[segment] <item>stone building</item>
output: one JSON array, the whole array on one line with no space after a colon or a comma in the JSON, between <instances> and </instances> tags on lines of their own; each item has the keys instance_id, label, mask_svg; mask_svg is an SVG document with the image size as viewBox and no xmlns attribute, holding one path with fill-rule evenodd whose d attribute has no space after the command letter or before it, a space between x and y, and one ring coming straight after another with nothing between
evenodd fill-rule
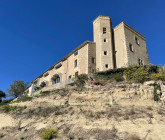
<instances>
[{"instance_id":1,"label":"stone building","mask_svg":"<svg viewBox=\"0 0 165 140\"><path fill-rule=\"evenodd\" d=\"M112 23L110 17L106 16L99 16L93 21L93 25L94 41L87 41L82 44L70 53L55 64L42 74L32 81L31 86L28 87L25 92L29 95L33 94L35 90L35 87L41 86L46 88L53 87L57 87L68 84L73 82L72 78L79 74L88 74L97 71L102 71L110 69L125 67L135 64L140 65L149 65L149 59L146 44L145 37L125 23L123 22L116 26L117 27L112 28Z\"/></svg>"}]
</instances>

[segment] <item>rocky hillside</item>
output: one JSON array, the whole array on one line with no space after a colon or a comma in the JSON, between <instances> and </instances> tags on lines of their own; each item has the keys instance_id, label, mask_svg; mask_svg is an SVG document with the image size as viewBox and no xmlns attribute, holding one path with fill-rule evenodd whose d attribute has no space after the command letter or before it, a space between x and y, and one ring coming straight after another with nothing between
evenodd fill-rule
<instances>
[{"instance_id":1,"label":"rocky hillside","mask_svg":"<svg viewBox=\"0 0 165 140\"><path fill-rule=\"evenodd\" d=\"M53 129L57 131L57 137L53 139L62 140L165 140L165 107L163 102L165 95L165 86L162 82L155 88L153 80L142 84L129 84L125 82L118 82L108 83L104 86L89 86L80 91L75 88L68 87L68 88L57 90L47 91L33 97L27 97L21 100L18 100L6 105L0 106L0 139L5 140L42 140L42 132L46 129ZM160 97L160 101L154 101L155 97Z\"/></svg>"}]
</instances>

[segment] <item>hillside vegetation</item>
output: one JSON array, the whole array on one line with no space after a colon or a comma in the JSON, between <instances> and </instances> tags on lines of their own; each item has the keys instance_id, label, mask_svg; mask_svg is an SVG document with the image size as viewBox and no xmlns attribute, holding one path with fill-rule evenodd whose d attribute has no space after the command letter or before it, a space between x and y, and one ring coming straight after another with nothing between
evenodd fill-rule
<instances>
[{"instance_id":1,"label":"hillside vegetation","mask_svg":"<svg viewBox=\"0 0 165 140\"><path fill-rule=\"evenodd\" d=\"M112 70L95 74L95 81L99 81L100 84L94 85L88 81L87 83L85 76L80 76L76 82L77 87L73 86L68 86L62 89L54 89L47 91L40 91L40 93L31 97L23 96L19 99L0 102L0 139L5 140L39 140L46 139L69 140L164 140L165 136L164 129L165 131L165 85L160 74L164 74L163 68L143 67L131 66L133 68ZM140 80L138 75L142 75Z\"/></svg>"}]
</instances>

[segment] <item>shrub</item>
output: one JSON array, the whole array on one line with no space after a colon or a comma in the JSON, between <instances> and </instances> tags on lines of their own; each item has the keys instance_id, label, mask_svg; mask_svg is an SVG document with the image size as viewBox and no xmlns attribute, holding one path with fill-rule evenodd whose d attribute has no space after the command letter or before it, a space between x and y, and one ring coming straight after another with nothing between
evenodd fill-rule
<instances>
[{"instance_id":1,"label":"shrub","mask_svg":"<svg viewBox=\"0 0 165 140\"><path fill-rule=\"evenodd\" d=\"M7 113L11 111L17 111L15 110L19 111L23 111L21 110L28 108L25 106L16 106L4 105L3 107L2 105L2 110L6 113Z\"/></svg>"},{"instance_id":2,"label":"shrub","mask_svg":"<svg viewBox=\"0 0 165 140\"><path fill-rule=\"evenodd\" d=\"M134 108L131 108L130 112L130 116L131 115L135 114L135 112Z\"/></svg>"},{"instance_id":3,"label":"shrub","mask_svg":"<svg viewBox=\"0 0 165 140\"><path fill-rule=\"evenodd\" d=\"M96 75L95 73L94 77L96 81L115 81L119 82L124 80L123 75L122 73L114 73L110 74L106 74L108 75L102 74L104 75L100 74L98 74Z\"/></svg>"},{"instance_id":4,"label":"shrub","mask_svg":"<svg viewBox=\"0 0 165 140\"><path fill-rule=\"evenodd\" d=\"M2 133L0 133L0 138L4 137L4 134Z\"/></svg>"},{"instance_id":5,"label":"shrub","mask_svg":"<svg viewBox=\"0 0 165 140\"><path fill-rule=\"evenodd\" d=\"M146 65L148 66L144 66L148 71L150 74L153 73L158 73L159 67L160 66L152 65Z\"/></svg>"},{"instance_id":6,"label":"shrub","mask_svg":"<svg viewBox=\"0 0 165 140\"><path fill-rule=\"evenodd\" d=\"M51 107L42 108L39 110L38 115L43 116L41 117L46 117L58 110L59 110L59 107L57 106L49 106Z\"/></svg>"},{"instance_id":7,"label":"shrub","mask_svg":"<svg viewBox=\"0 0 165 140\"><path fill-rule=\"evenodd\" d=\"M134 66L130 66L126 69L128 70L125 70L124 74L125 74L127 79L130 80L132 80L139 83L143 83L145 81L149 80L149 73L145 66L141 66L133 65Z\"/></svg>"},{"instance_id":8,"label":"shrub","mask_svg":"<svg viewBox=\"0 0 165 140\"><path fill-rule=\"evenodd\" d=\"M107 75L103 75L99 74L101 75L94 75L94 79L97 81L103 81L101 82L107 81L111 78L110 77L109 75L105 76Z\"/></svg>"},{"instance_id":9,"label":"shrub","mask_svg":"<svg viewBox=\"0 0 165 140\"><path fill-rule=\"evenodd\" d=\"M117 136L118 131L115 127L114 125L113 128L111 130L109 129L104 130L100 129L94 129L95 134L94 139L97 140L115 140L119 139L118 134Z\"/></svg>"},{"instance_id":10,"label":"shrub","mask_svg":"<svg viewBox=\"0 0 165 140\"><path fill-rule=\"evenodd\" d=\"M114 68L116 69L111 69L106 71L96 72L95 75L108 75L120 73L124 73L124 71L128 68Z\"/></svg>"},{"instance_id":11,"label":"shrub","mask_svg":"<svg viewBox=\"0 0 165 140\"><path fill-rule=\"evenodd\" d=\"M129 82L134 81L132 82L143 83L151 79L156 80L160 80L165 81L165 72L164 67L160 66L150 65L140 66L136 65L132 65L125 68L120 68L112 69L105 71L98 72L94 73L95 80L103 81L114 80L118 82L124 80L123 75L123 74L125 75L127 80L129 80Z\"/></svg>"},{"instance_id":12,"label":"shrub","mask_svg":"<svg viewBox=\"0 0 165 140\"><path fill-rule=\"evenodd\" d=\"M153 90L154 97L154 101L160 101L161 96L162 94L160 85L156 83L154 83L153 87L154 85L154 92ZM159 90L159 95L158 93Z\"/></svg>"},{"instance_id":13,"label":"shrub","mask_svg":"<svg viewBox=\"0 0 165 140\"><path fill-rule=\"evenodd\" d=\"M55 113L53 114L57 115L61 115L63 113L59 111L55 111Z\"/></svg>"},{"instance_id":14,"label":"shrub","mask_svg":"<svg viewBox=\"0 0 165 140\"><path fill-rule=\"evenodd\" d=\"M51 92L49 91L44 91L46 92L42 92L41 91L40 96L46 96L50 95Z\"/></svg>"},{"instance_id":15,"label":"shrub","mask_svg":"<svg viewBox=\"0 0 165 140\"><path fill-rule=\"evenodd\" d=\"M37 86L33 89L36 91L40 90L42 88Z\"/></svg>"},{"instance_id":16,"label":"shrub","mask_svg":"<svg viewBox=\"0 0 165 140\"><path fill-rule=\"evenodd\" d=\"M159 67L158 73L152 73L150 76L150 78L154 80L158 80L165 81L165 69L164 71L162 67Z\"/></svg>"},{"instance_id":17,"label":"shrub","mask_svg":"<svg viewBox=\"0 0 165 140\"><path fill-rule=\"evenodd\" d=\"M143 83L145 81L149 80L149 74L147 70L143 67L139 67L141 68L138 68L134 74L134 76L133 80L137 81L135 82Z\"/></svg>"},{"instance_id":18,"label":"shrub","mask_svg":"<svg viewBox=\"0 0 165 140\"><path fill-rule=\"evenodd\" d=\"M45 140L49 140L57 137L57 131L53 129L45 129L42 133L41 137Z\"/></svg>"},{"instance_id":19,"label":"shrub","mask_svg":"<svg viewBox=\"0 0 165 140\"><path fill-rule=\"evenodd\" d=\"M54 113L56 115L60 115L64 113L62 109L61 110L62 106L49 106L47 107L39 107L35 109L29 109L28 114L29 117L34 116L47 117Z\"/></svg>"},{"instance_id":20,"label":"shrub","mask_svg":"<svg viewBox=\"0 0 165 140\"><path fill-rule=\"evenodd\" d=\"M18 102L22 102L20 101L24 102L27 101L31 101L33 97L31 97L26 95L24 96L23 96L16 101Z\"/></svg>"},{"instance_id":21,"label":"shrub","mask_svg":"<svg viewBox=\"0 0 165 140\"><path fill-rule=\"evenodd\" d=\"M122 73L118 73L120 74L114 74L114 77L113 77L115 81L119 82L124 80Z\"/></svg>"},{"instance_id":22,"label":"shrub","mask_svg":"<svg viewBox=\"0 0 165 140\"><path fill-rule=\"evenodd\" d=\"M85 83L88 79L88 76L85 74L81 74L77 76L75 82L74 80L74 84L78 87L82 88L81 89L82 91L83 86L84 88Z\"/></svg>"},{"instance_id":23,"label":"shrub","mask_svg":"<svg viewBox=\"0 0 165 140\"><path fill-rule=\"evenodd\" d=\"M4 105L9 103L13 101L13 99L8 99L10 100L3 100L0 104L0 105Z\"/></svg>"},{"instance_id":24,"label":"shrub","mask_svg":"<svg viewBox=\"0 0 165 140\"><path fill-rule=\"evenodd\" d=\"M152 113L149 113L147 114L149 118L154 118Z\"/></svg>"}]
</instances>

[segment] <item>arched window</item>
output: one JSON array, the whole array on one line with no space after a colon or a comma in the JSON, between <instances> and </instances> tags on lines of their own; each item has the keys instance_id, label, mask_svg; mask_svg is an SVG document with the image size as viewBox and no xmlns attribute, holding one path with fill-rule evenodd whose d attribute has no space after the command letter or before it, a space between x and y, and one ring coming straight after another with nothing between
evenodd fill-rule
<instances>
[{"instance_id":1,"label":"arched window","mask_svg":"<svg viewBox=\"0 0 165 140\"><path fill-rule=\"evenodd\" d=\"M52 79L52 84L55 84L60 83L61 80L59 75L58 74L54 74L56 75L52 75L54 76L50 79Z\"/></svg>"},{"instance_id":2,"label":"arched window","mask_svg":"<svg viewBox=\"0 0 165 140\"><path fill-rule=\"evenodd\" d=\"M46 87L46 82L44 80L40 85L41 88Z\"/></svg>"}]
</instances>

